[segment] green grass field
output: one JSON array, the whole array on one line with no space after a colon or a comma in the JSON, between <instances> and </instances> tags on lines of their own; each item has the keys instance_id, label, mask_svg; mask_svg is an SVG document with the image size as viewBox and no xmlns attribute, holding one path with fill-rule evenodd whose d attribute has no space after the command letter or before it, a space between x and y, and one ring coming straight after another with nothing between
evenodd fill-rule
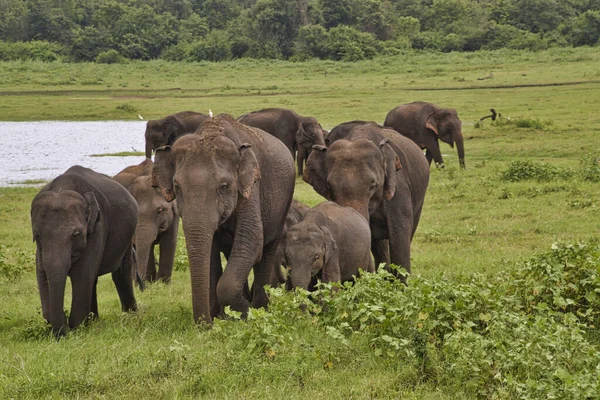
<instances>
[{"instance_id":1,"label":"green grass field","mask_svg":"<svg viewBox=\"0 0 600 400\"><path fill-rule=\"evenodd\" d=\"M382 279L370 279L332 300L331 308L304 315L296 309L303 297L274 291L270 312L253 312L249 321L217 321L211 330L192 322L190 284L182 238L171 285L154 284L142 293L136 292L140 311L135 314L123 314L110 276L100 278L98 290L100 319L57 342L48 335L42 319L34 271L34 246L31 242L29 205L38 188L0 188L0 398L402 398L425 399L497 398L549 398L595 398L599 392L600 373L579 360L597 360L600 353L596 324L573 327L571 319L539 311L523 312L500 330L497 325L508 318L502 312L520 289L511 287L501 295L495 281L516 275L533 256L550 251L554 242L598 241L600 231L600 169L600 117L597 112L600 95L600 52L595 48L556 49L539 53L502 51L465 54L411 54L356 63L317 61L305 63L247 60L225 63L174 64L159 61L121 65L17 63L0 63L0 120L92 120L157 118L171 112L190 110L238 115L264 107L279 106L317 117L326 129L351 119L371 119L381 123L391 107L418 99L456 108L463 122L467 170L459 170L455 149L441 145L447 169L433 169L421 221L412 245L413 274L402 305L394 303L405 290ZM467 319L457 310L448 329L455 333L440 339L437 321L425 337L420 330L444 309L480 295L483 300L474 309L475 320L487 326L475 340L478 325L461 328ZM442 299L449 292L448 305L420 309L404 322L422 333L406 337L376 331L412 299ZM383 307L360 309L360 299L371 299L379 286L387 316L368 322ZM294 197L312 206L323 200L299 178ZM476 363L501 349L524 342L511 358L493 358L487 370ZM501 123L475 123L493 107L504 116ZM596 275L600 277L599 251L578 260L587 265L596 259ZM600 285L586 291L587 304L595 304ZM537 167L531 178L512 182L507 177L520 177ZM559 343L546 355L540 348L545 343ZM479 339L491 341L490 347L474 348ZM585 284L569 280L572 292ZM547 357L538 361L530 347ZM453 342L466 347L454 352ZM346 310L334 317L331 310ZM580 327L584 334L573 337Z\"/></svg>"}]
</instances>

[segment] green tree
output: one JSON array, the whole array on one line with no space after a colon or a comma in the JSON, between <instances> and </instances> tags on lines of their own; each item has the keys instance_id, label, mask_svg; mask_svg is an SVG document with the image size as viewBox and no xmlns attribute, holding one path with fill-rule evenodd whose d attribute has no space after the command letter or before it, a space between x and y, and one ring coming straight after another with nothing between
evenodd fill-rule
<instances>
[{"instance_id":1,"label":"green tree","mask_svg":"<svg viewBox=\"0 0 600 400\"><path fill-rule=\"evenodd\" d=\"M331 28L340 25L352 25L356 23L357 19L355 14L356 10L356 3L352 0L321 0L321 10L324 21L324 26L327 28Z\"/></svg>"},{"instance_id":2,"label":"green tree","mask_svg":"<svg viewBox=\"0 0 600 400\"><path fill-rule=\"evenodd\" d=\"M0 0L0 39L8 41L23 41L27 40L29 27L28 23L29 19L29 10L24 0Z\"/></svg>"}]
</instances>

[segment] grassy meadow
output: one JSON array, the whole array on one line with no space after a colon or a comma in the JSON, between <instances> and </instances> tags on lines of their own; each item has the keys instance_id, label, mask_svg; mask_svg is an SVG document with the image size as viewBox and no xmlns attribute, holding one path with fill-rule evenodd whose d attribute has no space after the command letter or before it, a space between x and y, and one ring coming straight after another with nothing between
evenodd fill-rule
<instances>
[{"instance_id":1,"label":"grassy meadow","mask_svg":"<svg viewBox=\"0 0 600 400\"><path fill-rule=\"evenodd\" d=\"M600 95L600 53L597 48L553 49L537 53L510 51L439 54L415 53L354 63L319 61L296 63L267 60L182 64L159 61L111 65L16 62L0 63L0 120L95 120L157 118L179 110L239 114L266 107L286 107L317 118L326 129L355 118L381 122L392 107L418 99L456 108L464 124L466 170L460 171L455 150L441 143L446 169L433 168L421 221L412 244L413 274L407 287L389 281L384 272L360 280L355 286L332 297L326 287L318 303L308 301L306 295L273 291L270 311L253 311L248 321L220 320L211 328L193 324L188 270L182 235L171 285L152 284L143 292L136 291L140 312L123 314L110 276L100 278L98 292L100 319L56 342L43 324L34 270L34 246L31 242L29 205L39 188L0 188L0 398L400 398L423 399L515 398L597 398L600 392L600 341L597 329L600 288L600 212L600 117L597 112ZM294 197L312 206L323 200L299 178ZM492 108L503 115L499 122L476 122ZM304 301L313 313L298 311Z\"/></svg>"}]
</instances>

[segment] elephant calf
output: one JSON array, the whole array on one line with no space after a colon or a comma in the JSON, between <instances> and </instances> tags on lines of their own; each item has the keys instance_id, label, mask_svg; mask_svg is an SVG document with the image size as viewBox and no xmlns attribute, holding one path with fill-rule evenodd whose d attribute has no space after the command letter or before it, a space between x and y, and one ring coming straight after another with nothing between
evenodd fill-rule
<instances>
[{"instance_id":1,"label":"elephant calf","mask_svg":"<svg viewBox=\"0 0 600 400\"><path fill-rule=\"evenodd\" d=\"M138 211L136 201L125 188L108 177L81 166L74 166L42 188L32 201L31 215L33 238L36 244L36 272L43 316L52 326L53 333L57 336L64 335L66 328L66 320L63 308L66 280L69 275L72 285L72 299L69 326L74 329L89 316L98 316L96 285L99 276L110 273L119 295L123 311L137 310L132 279L133 249L131 244L137 221Z\"/></svg>"},{"instance_id":2,"label":"elephant calf","mask_svg":"<svg viewBox=\"0 0 600 400\"><path fill-rule=\"evenodd\" d=\"M368 222L361 214L349 207L344 207L332 202L324 202L306 212L303 220L290 228L286 235L285 242L285 255L287 264L290 269L290 281L288 287L300 287L311 291L319 278L323 282L343 282L352 280L358 273L359 268L370 272L374 271L374 265L370 254L371 234Z\"/></svg>"},{"instance_id":3,"label":"elephant calf","mask_svg":"<svg viewBox=\"0 0 600 400\"><path fill-rule=\"evenodd\" d=\"M179 224L179 217L175 201L167 202L160 191L152 185L152 172L153 164L151 159L147 159L139 165L128 167L115 176L114 180L122 184L133 196L138 204L138 217L134 242L137 254L137 266L142 279L149 281L161 280L169 283L172 274L176 249ZM157 273L154 252L154 246L159 244L159 268Z\"/></svg>"},{"instance_id":4,"label":"elephant calf","mask_svg":"<svg viewBox=\"0 0 600 400\"><path fill-rule=\"evenodd\" d=\"M285 221L283 231L283 237L290 228L303 220L304 216L310 207L296 200L292 200ZM281 266L276 267L274 276L275 280L274 285L281 284L286 282L286 277L282 270ZM283 240L279 242L277 250L277 260L281 260L280 264L287 267L287 263L285 259L284 246Z\"/></svg>"}]
</instances>

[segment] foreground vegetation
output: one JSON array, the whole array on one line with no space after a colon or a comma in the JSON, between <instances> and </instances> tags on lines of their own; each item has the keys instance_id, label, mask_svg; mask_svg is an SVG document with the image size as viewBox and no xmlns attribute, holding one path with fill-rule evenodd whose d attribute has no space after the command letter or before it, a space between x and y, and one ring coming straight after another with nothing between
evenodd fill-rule
<instances>
[{"instance_id":1,"label":"foreground vegetation","mask_svg":"<svg viewBox=\"0 0 600 400\"><path fill-rule=\"evenodd\" d=\"M34 247L31 241L29 205L38 188L0 188L0 390L1 398L174 398L285 398L412 398L435 399L484 398L599 398L599 381L600 249L599 245L600 147L596 138L600 128L596 100L600 93L595 67L598 55L587 48L534 53L478 53L471 55L417 55L352 64L325 62L303 64L251 62L189 65L132 63L118 69L113 66L21 63L0 63L4 91L16 94L0 98L0 116L4 119L70 119L155 117L184 109L223 111L236 115L265 106L281 105L318 118L326 128L355 117L382 121L387 111L399 103L420 99L455 107L463 121L467 170L459 170L455 151L442 144L447 166L444 170L433 169L421 221L413 242L413 272L407 287L391 280L385 271L359 279L355 285L333 295L327 286L313 303L306 294L272 291L270 311L254 310L247 322L232 319L216 322L212 329L192 324L188 262L181 237L172 284L151 284L145 292L136 292L140 309L136 314L122 314L111 278L102 276L98 286L100 319L57 342L50 337L42 319L34 273ZM313 206L323 200L299 179L294 197ZM500 120L477 122L492 106L504 116ZM496 87L583 81L575 86ZM104 80L91 91L82 81L94 75ZM184 81L179 92L160 91ZM128 111L114 108L124 103L136 109ZM299 304L306 304L311 313L299 312ZM494 70L493 79L476 80ZM134 99L132 94L141 89L149 91ZM116 90L120 82L128 82L128 87Z\"/></svg>"}]
</instances>

